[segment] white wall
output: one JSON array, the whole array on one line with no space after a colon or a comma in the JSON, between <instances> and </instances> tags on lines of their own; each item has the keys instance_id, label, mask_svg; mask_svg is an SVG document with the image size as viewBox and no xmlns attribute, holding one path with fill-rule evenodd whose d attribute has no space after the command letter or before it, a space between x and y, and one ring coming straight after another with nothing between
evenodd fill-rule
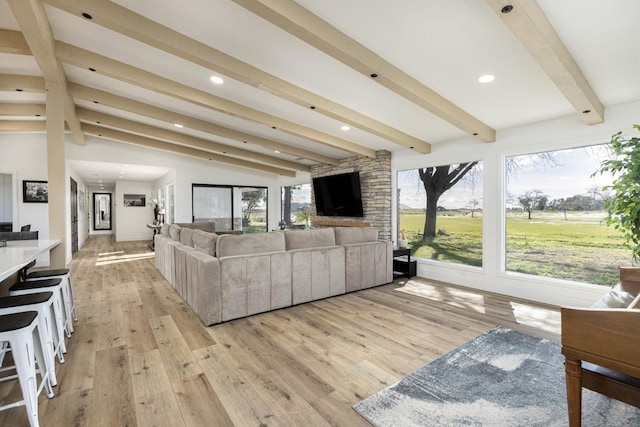
<instances>
[{"instance_id":1,"label":"white wall","mask_svg":"<svg viewBox=\"0 0 640 427\"><path fill-rule=\"evenodd\" d=\"M113 199L115 219L111 222L116 224L115 235L117 241L152 240L153 231L146 225L153 222L154 217L153 212L153 208L150 202L153 186L151 182L117 181L115 189L115 201ZM142 207L138 206L124 206L124 194L144 195L146 199L146 205Z\"/></svg>"},{"instance_id":2,"label":"white wall","mask_svg":"<svg viewBox=\"0 0 640 427\"><path fill-rule=\"evenodd\" d=\"M46 141L44 133L1 133L0 135L0 173L14 173L13 191L15 192L14 198L17 202L15 207L14 230L19 230L22 225L31 224L31 230L37 230L41 239L49 239L48 212L48 203L22 203L22 192L23 180L38 180L47 181Z\"/></svg>"},{"instance_id":3,"label":"white wall","mask_svg":"<svg viewBox=\"0 0 640 427\"><path fill-rule=\"evenodd\" d=\"M504 160L506 156L605 143L609 141L612 134L620 130L631 133L633 124L639 121L640 101L606 108L606 123L588 126L576 115L499 131L496 143L483 143L472 137L435 145L430 155L420 155L408 150L394 153L392 160L393 178L395 182L397 171L482 159L484 172L483 211L483 268L478 268L419 259L417 271L419 276L435 279L494 292L521 297L557 305L568 305L589 306L604 293L601 286L549 279L505 272L503 267L504 241ZM397 224L397 207L394 199L392 224Z\"/></svg>"}]
</instances>

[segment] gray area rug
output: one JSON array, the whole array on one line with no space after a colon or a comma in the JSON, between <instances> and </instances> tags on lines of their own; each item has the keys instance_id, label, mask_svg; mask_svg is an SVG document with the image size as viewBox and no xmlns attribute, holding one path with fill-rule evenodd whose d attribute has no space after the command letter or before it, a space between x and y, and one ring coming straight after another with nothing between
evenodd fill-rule
<instances>
[{"instance_id":1,"label":"gray area rug","mask_svg":"<svg viewBox=\"0 0 640 427\"><path fill-rule=\"evenodd\" d=\"M501 327L495 327L357 404L353 408L375 426L555 426L568 426L563 358L559 344ZM640 426L640 409L624 404L583 388L583 426Z\"/></svg>"}]
</instances>

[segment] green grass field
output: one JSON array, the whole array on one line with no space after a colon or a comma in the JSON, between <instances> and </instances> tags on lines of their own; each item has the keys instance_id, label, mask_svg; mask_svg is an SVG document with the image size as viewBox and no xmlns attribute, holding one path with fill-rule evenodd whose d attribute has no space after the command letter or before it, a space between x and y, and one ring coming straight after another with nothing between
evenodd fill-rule
<instances>
[{"instance_id":1,"label":"green grass field","mask_svg":"<svg viewBox=\"0 0 640 427\"><path fill-rule=\"evenodd\" d=\"M631 264L631 251L623 248L623 238L621 233L602 224L603 212L567 212L567 221L561 212L534 212L532 219L528 220L526 212L508 212L506 270L529 274L603 285L612 285L618 282L618 266ZM418 210L403 210L400 215L400 227L407 231L407 237L416 257L478 266L482 266L482 217L476 212L474 219L468 212L441 212L438 216L436 229L445 229L449 236L438 236L431 241L423 241L421 232L424 228L424 213Z\"/></svg>"}]
</instances>

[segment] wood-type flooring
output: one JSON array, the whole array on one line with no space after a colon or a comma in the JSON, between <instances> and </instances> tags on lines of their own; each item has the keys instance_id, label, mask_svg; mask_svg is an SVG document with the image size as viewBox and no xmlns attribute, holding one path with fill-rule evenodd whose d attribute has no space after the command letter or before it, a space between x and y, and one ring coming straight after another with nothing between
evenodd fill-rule
<instances>
[{"instance_id":1,"label":"wood-type flooring","mask_svg":"<svg viewBox=\"0 0 640 427\"><path fill-rule=\"evenodd\" d=\"M91 236L70 264L79 320L67 345L66 364L55 364L58 381L54 399L39 396L41 426L155 426L369 426L350 406L496 325L500 325L559 341L559 309L526 301L420 279L402 280L375 288L206 327L154 267L154 259L147 242L115 242L112 236ZM0 412L0 426L28 426L24 406ZM0 406L20 398L19 385L15 381L0 384Z\"/></svg>"}]
</instances>

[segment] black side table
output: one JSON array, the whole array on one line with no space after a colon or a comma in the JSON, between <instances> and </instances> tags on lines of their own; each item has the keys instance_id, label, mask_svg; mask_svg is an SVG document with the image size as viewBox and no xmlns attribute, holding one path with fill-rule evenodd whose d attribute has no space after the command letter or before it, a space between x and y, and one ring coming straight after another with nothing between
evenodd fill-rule
<instances>
[{"instance_id":1,"label":"black side table","mask_svg":"<svg viewBox=\"0 0 640 427\"><path fill-rule=\"evenodd\" d=\"M410 278L416 275L416 261L411 261L411 248L398 248L393 250L393 270L394 279L400 277L405 277Z\"/></svg>"}]
</instances>

